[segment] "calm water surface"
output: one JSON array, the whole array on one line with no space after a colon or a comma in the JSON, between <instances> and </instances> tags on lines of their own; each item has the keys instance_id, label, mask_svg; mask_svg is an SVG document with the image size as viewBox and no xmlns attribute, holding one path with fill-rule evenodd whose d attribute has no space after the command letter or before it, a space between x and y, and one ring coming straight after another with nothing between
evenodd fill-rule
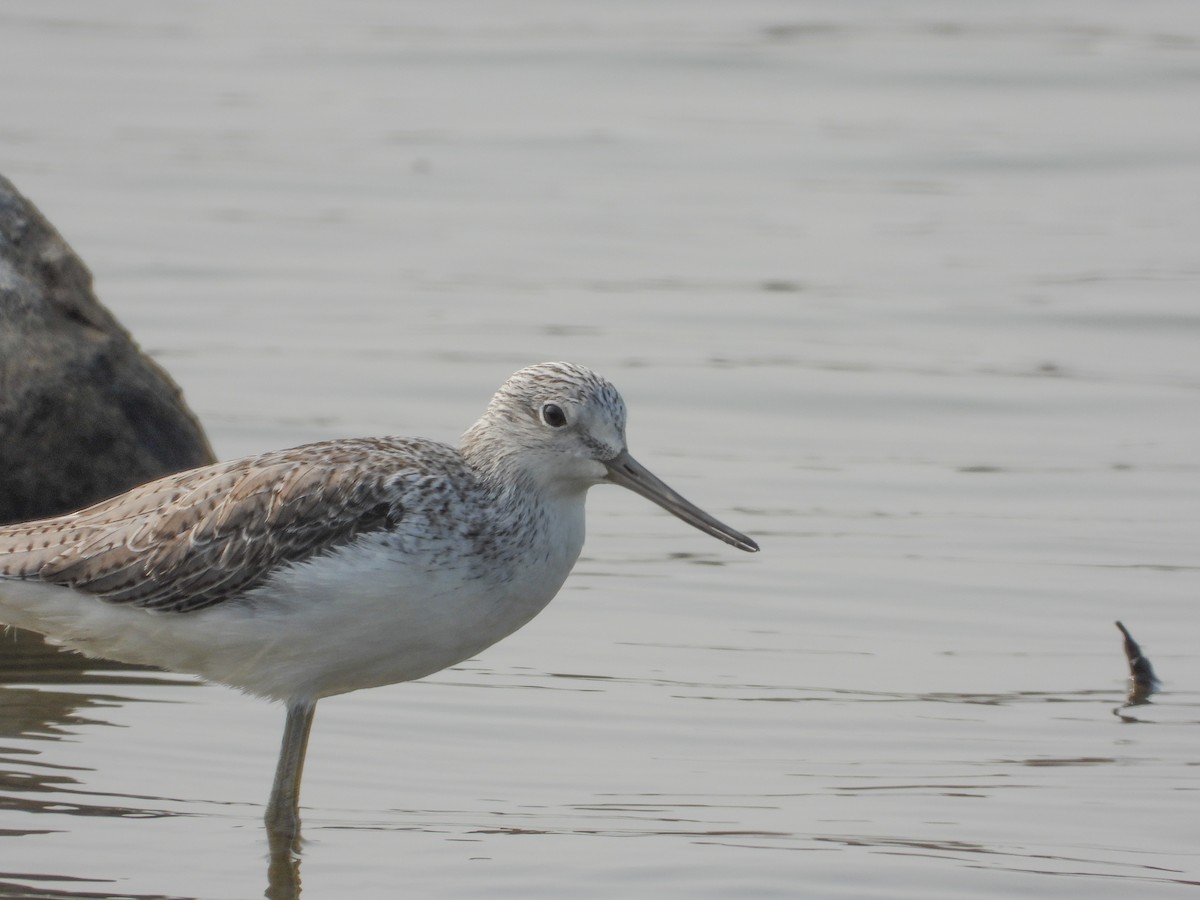
<instances>
[{"instance_id":1,"label":"calm water surface","mask_svg":"<svg viewBox=\"0 0 1200 900\"><path fill-rule=\"evenodd\" d=\"M682 2L173 4L13 1L0 12L0 168L46 212L94 270L100 295L183 386L224 458L331 436L398 432L454 440L510 371L540 359L571 358L608 374L629 401L632 451L670 484L763 544L757 557L734 552L625 492L594 490L586 554L558 600L530 626L475 660L426 680L322 703L305 774L304 896L587 897L1169 897L1200 887L1200 615L1200 254L1200 8L1185 2L984 5ZM91 665L81 671L12 645L0 655L0 896L246 898L268 889L267 846L261 826L283 711L183 677ZM1126 669L1114 618L1128 623L1165 683L1151 705L1122 709Z\"/></svg>"}]
</instances>

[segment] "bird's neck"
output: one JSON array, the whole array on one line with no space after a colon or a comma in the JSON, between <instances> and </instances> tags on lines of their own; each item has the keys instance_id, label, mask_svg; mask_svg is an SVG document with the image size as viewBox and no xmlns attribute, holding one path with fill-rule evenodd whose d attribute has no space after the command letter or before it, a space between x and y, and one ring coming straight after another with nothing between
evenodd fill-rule
<instances>
[{"instance_id":1,"label":"bird's neck","mask_svg":"<svg viewBox=\"0 0 1200 900\"><path fill-rule=\"evenodd\" d=\"M583 510L588 484L581 482L547 477L547 467L539 464L537 456L522 449L518 443L505 437L504 430L486 416L464 434L460 447L460 454L492 498L492 509L523 523L525 527L543 531L549 536L565 531L579 536L570 543L582 544Z\"/></svg>"},{"instance_id":2,"label":"bird's neck","mask_svg":"<svg viewBox=\"0 0 1200 900\"><path fill-rule=\"evenodd\" d=\"M495 490L506 490L529 478L519 464L519 455L510 442L506 441L486 416L473 425L462 437L459 450L464 460L483 484Z\"/></svg>"}]
</instances>

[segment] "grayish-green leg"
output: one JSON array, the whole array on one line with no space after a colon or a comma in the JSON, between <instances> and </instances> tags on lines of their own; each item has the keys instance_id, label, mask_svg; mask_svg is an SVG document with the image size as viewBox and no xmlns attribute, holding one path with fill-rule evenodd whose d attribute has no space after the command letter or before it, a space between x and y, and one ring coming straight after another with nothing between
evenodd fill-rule
<instances>
[{"instance_id":1,"label":"grayish-green leg","mask_svg":"<svg viewBox=\"0 0 1200 900\"><path fill-rule=\"evenodd\" d=\"M285 728L273 786L265 817L266 826L272 838L292 843L299 838L300 822L298 807L300 786L306 750L315 711L315 701L294 702L288 706Z\"/></svg>"}]
</instances>

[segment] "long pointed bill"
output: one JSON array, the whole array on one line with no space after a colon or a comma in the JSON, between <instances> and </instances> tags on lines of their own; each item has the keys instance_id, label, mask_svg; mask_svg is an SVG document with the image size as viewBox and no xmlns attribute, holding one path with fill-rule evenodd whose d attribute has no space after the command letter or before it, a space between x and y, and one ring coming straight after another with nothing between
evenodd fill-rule
<instances>
[{"instance_id":1,"label":"long pointed bill","mask_svg":"<svg viewBox=\"0 0 1200 900\"><path fill-rule=\"evenodd\" d=\"M608 478L611 482L625 487L650 500L687 523L706 533L742 550L755 552L760 549L753 540L712 517L678 494L631 457L627 451L622 451L618 456L604 463L608 470Z\"/></svg>"}]
</instances>

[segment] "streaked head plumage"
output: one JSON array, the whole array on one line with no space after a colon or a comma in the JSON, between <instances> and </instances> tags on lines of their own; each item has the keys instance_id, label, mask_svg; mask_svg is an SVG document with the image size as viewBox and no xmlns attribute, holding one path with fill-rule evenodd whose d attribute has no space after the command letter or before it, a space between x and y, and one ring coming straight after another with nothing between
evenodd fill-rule
<instances>
[{"instance_id":1,"label":"streaked head plumage","mask_svg":"<svg viewBox=\"0 0 1200 900\"><path fill-rule=\"evenodd\" d=\"M595 484L604 479L604 469L597 464L613 458L625 450L626 407L617 389L606 379L586 367L568 362L546 362L524 368L511 375L494 395L483 417L463 437L463 451L476 465L486 464L486 458L509 469L521 458L520 467L556 470L559 477L572 474L573 479Z\"/></svg>"}]
</instances>

